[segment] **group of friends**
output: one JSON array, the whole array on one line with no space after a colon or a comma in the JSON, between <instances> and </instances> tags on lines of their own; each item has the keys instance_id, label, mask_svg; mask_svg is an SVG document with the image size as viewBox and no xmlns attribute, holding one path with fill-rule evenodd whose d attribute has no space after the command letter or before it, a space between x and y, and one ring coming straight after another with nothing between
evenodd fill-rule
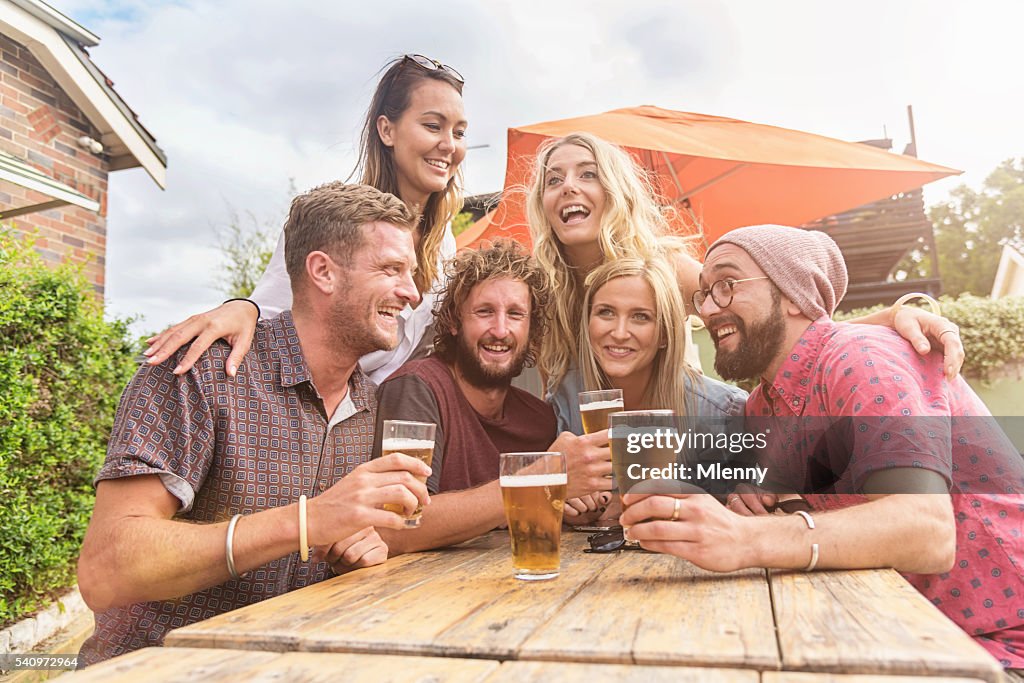
<instances>
[{"instance_id":1,"label":"group of friends","mask_svg":"<svg viewBox=\"0 0 1024 683\"><path fill-rule=\"evenodd\" d=\"M79 563L80 591L96 615L96 631L82 647L83 665L161 642L169 630L406 553L458 543L504 524L497 465L501 451L559 451L568 463L567 524L614 518L646 550L674 554L709 570L893 567L1008 668L1024 668L1023 473L1003 435L956 422L989 412L957 372L964 356L955 324L915 308L898 306L851 323L831 320L848 284L842 254L825 234L782 226L754 226L731 231L710 246L701 265L686 240L670 235L669 222L645 175L625 151L586 132L551 140L540 149L526 203L534 254L509 240L457 253L449 222L462 205L460 166L466 150L461 74L422 55L406 55L386 68L371 102L362 135L358 184L327 183L295 198L270 265L251 297L192 317L151 339L147 359L122 395ZM693 492L624 495L624 512L611 494L609 431L583 434L577 392L620 388L627 410L669 408L683 415L783 421L772 467L782 480L771 490L743 484L719 497ZM400 453L379 457L382 422L393 418L437 424L432 467ZM716 349L715 368L724 379L759 381L750 394L695 370L686 320L693 313L703 318ZM513 379L535 364L545 381L544 400L512 385ZM425 509L418 529L383 505ZM842 463L821 486L821 459ZM801 514L781 514L794 499L802 503Z\"/></svg>"}]
</instances>

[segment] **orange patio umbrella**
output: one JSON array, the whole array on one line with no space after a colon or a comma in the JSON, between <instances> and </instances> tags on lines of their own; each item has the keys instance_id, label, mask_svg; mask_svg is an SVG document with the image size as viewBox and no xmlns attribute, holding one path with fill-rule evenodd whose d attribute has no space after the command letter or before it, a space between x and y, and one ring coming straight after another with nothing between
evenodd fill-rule
<instances>
[{"instance_id":1,"label":"orange patio umbrella","mask_svg":"<svg viewBox=\"0 0 1024 683\"><path fill-rule=\"evenodd\" d=\"M507 170L503 198L496 210L457 238L460 247L469 247L501 237L511 237L530 246L522 188L529 184L538 147L545 139L585 131L626 148L650 174L656 190L665 201L675 206L681 218L675 228L680 232L702 232L706 245L734 227L763 223L799 225L902 192L962 172L860 143L852 143L805 132L721 117L643 106L509 129Z\"/></svg>"}]
</instances>

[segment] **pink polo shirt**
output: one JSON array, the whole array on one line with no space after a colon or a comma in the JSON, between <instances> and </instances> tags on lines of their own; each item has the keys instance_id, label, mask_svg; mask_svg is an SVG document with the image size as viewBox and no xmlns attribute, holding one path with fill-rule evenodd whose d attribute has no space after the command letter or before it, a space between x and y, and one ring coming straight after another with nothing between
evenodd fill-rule
<instances>
[{"instance_id":1,"label":"pink polo shirt","mask_svg":"<svg viewBox=\"0 0 1024 683\"><path fill-rule=\"evenodd\" d=\"M942 357L937 351L923 358L893 331L882 327L837 323L823 317L812 324L793 348L773 381L756 386L747 403L748 429L755 429L760 416L772 416L771 452L786 455L769 459L769 479L788 484L805 495L814 509L827 510L865 502L857 493L871 472L898 467L920 467L940 473L950 486L957 531L956 561L951 572L936 575L904 574L908 581L1008 667L1024 668L1024 467L1020 455L991 418L988 409L960 376L950 384L943 378Z\"/></svg>"}]
</instances>

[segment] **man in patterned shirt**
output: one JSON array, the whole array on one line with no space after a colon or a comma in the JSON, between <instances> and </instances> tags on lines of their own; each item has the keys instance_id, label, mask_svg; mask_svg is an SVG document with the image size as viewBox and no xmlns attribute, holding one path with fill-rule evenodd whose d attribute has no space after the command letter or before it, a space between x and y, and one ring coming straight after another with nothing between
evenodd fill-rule
<instances>
[{"instance_id":1,"label":"man in patterned shirt","mask_svg":"<svg viewBox=\"0 0 1024 683\"><path fill-rule=\"evenodd\" d=\"M232 379L223 370L230 347L224 343L214 344L190 371L179 376L171 372L179 359L140 368L121 398L105 462L98 475L95 508L82 548L78 574L82 595L96 614L96 632L81 648L85 665L147 646L160 645L169 630L329 578L332 573L383 562L388 550L372 527L403 529L404 517L380 508L394 502L411 514L417 504L429 502L425 486L416 479L430 473L420 461L398 454L369 462L376 407L373 384L358 369L357 360L366 353L395 346L398 311L419 299L412 277L415 265L412 231L416 219L399 199L367 186L330 183L294 199L286 226L286 261L294 296L293 311L260 323L244 365ZM308 496L305 539L318 550L312 562L300 559L300 497Z\"/></svg>"},{"instance_id":2,"label":"man in patterned shirt","mask_svg":"<svg viewBox=\"0 0 1024 683\"><path fill-rule=\"evenodd\" d=\"M755 226L728 232L709 249L694 300L716 345L716 369L725 379L760 378L747 403L747 430L770 435L765 461L770 479L786 491L800 493L813 516L764 516L779 497L756 490L731 494L725 508L706 496L629 498L622 523L644 547L685 557L705 568L724 571L750 566L800 569L893 567L1007 667L1024 667L1024 474L1019 453L995 424L986 407L961 377L946 382L939 353L919 357L910 345L889 329L832 322L831 315L847 289L846 267L837 246L826 234L778 226Z\"/></svg>"}]
</instances>

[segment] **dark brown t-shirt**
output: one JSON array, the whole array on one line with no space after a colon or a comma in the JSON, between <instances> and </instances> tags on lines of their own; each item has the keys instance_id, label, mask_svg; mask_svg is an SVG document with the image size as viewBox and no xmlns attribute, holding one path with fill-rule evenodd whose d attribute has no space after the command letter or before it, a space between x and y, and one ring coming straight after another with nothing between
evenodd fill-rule
<instances>
[{"instance_id":1,"label":"dark brown t-shirt","mask_svg":"<svg viewBox=\"0 0 1024 683\"><path fill-rule=\"evenodd\" d=\"M543 451L548 449L556 437L556 422L553 410L549 404L515 387L510 387L505 401L502 419L494 420L482 416L474 410L456 383L449 366L436 356L407 362L378 388L377 428L375 432L374 457L379 457L383 419L397 419L436 423L437 427L431 477L427 482L430 494L466 489L497 479L499 474L498 457L501 452Z\"/></svg>"}]
</instances>

